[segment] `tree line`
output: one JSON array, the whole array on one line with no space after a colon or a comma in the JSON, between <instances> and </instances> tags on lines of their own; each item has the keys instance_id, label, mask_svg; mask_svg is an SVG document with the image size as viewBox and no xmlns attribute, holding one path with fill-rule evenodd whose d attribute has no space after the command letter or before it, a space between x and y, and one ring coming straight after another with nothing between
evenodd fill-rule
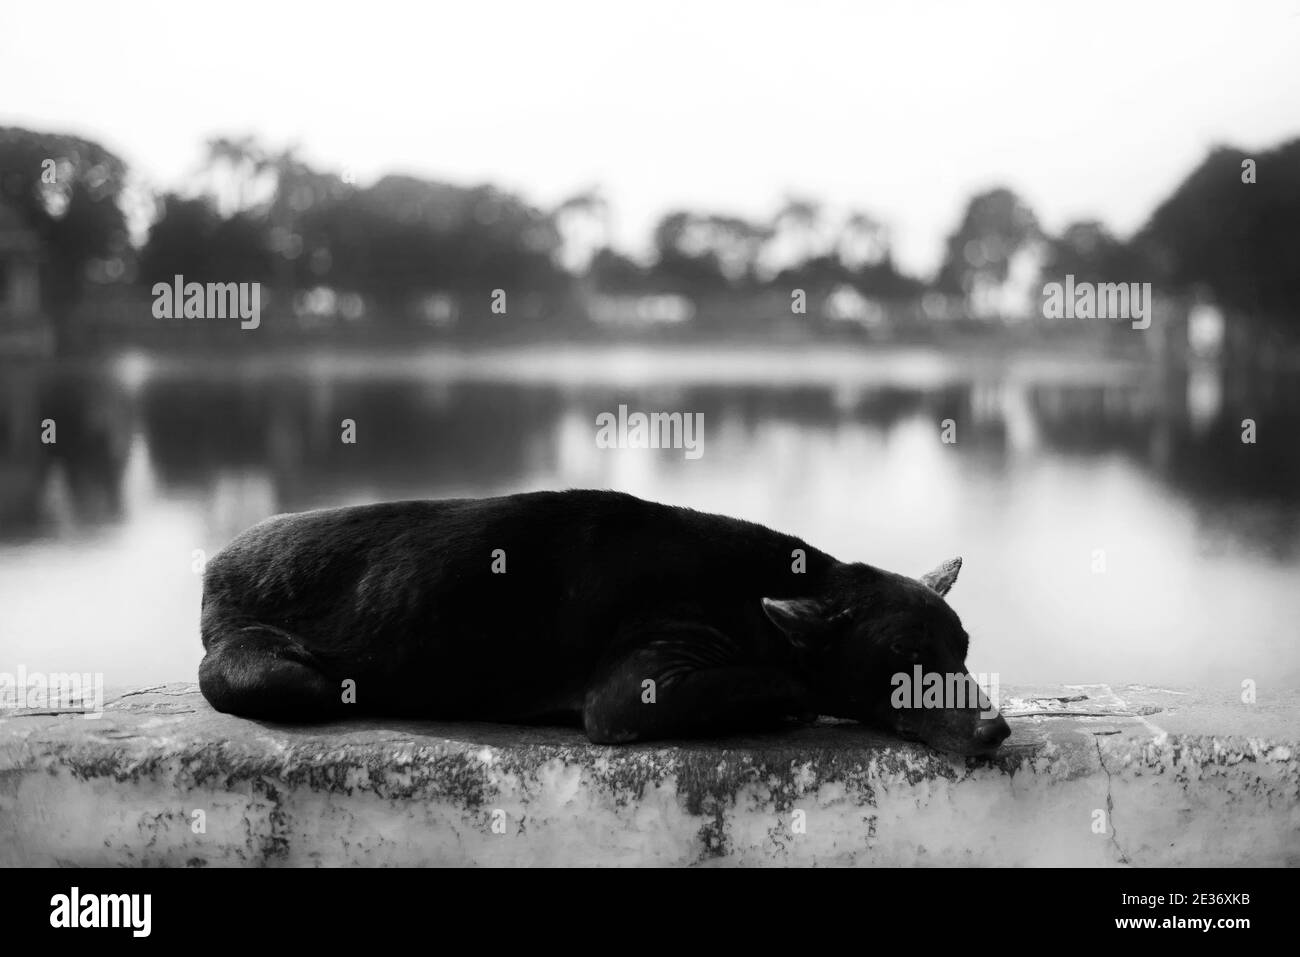
<instances>
[{"instance_id":1,"label":"tree line","mask_svg":"<svg viewBox=\"0 0 1300 957\"><path fill-rule=\"evenodd\" d=\"M1133 237L1121 240L1100 221L1079 221L1051 235L1022 197L1004 186L971 197L946 240L941 266L933 277L910 276L896 266L888 226L864 210L835 214L809 197L790 197L765 221L701 210L669 210L655 224L648 262L617 250L609 237L609 203L593 189L546 209L494 185L462 186L393 174L362 187L345 171L316 170L291 150L271 150L251 138L213 138L189 193L153 193L134 181L125 162L101 145L79 137L0 127L0 205L43 242L45 305L58 318L81 298L113 286L148 286L179 273L191 281L257 281L283 292L324 286L365 296L378 316L399 315L409 302L431 293L476 294L498 286L558 297L579 289L612 293L674 292L700 299L767 290L827 290L845 285L877 300L908 300L934 291L964 302L1005 281L1027 255L1044 281L1072 273L1079 281L1151 281L1164 291L1206 294L1228 309L1295 334L1300 282L1300 138L1253 155L1227 146L1216 149L1160 203ZM142 238L132 241L132 223L146 223Z\"/></svg>"}]
</instances>

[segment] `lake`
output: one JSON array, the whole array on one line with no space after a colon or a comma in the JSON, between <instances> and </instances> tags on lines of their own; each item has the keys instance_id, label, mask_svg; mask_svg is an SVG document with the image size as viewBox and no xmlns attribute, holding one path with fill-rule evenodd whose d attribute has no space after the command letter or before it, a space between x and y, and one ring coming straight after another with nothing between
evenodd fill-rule
<instances>
[{"instance_id":1,"label":"lake","mask_svg":"<svg viewBox=\"0 0 1300 957\"><path fill-rule=\"evenodd\" d=\"M492 495L532 489L598 487L749 519L795 534L838 557L916 575L957 554L966 561L950 600L972 635L971 671L999 674L1002 685L1105 682L1234 687L1253 678L1260 692L1300 684L1300 385L1283 377L1227 377L1214 367L1180 370L1079 356L971 357L918 348L589 346L409 352L399 356L316 354L179 360L129 353L109 360L0 365L0 671L102 672L109 688L196 678L202 562L246 526L277 512L388 499ZM701 455L689 458L682 449L598 448L596 416L630 409L703 414ZM1255 422L1255 443L1242 442L1243 418ZM54 443L41 443L43 420L54 420ZM354 422L355 443L342 442L345 418Z\"/></svg>"}]
</instances>

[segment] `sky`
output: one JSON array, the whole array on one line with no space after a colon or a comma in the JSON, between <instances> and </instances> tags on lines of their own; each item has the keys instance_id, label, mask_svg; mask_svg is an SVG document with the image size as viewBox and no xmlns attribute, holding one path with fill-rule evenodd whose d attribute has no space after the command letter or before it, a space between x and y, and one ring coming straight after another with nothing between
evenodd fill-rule
<instances>
[{"instance_id":1,"label":"sky","mask_svg":"<svg viewBox=\"0 0 1300 957\"><path fill-rule=\"evenodd\" d=\"M890 225L897 260L911 272L932 272L969 196L997 184L1017 189L1051 231L1079 218L1098 218L1129 235L1215 144L1259 150L1300 134L1300 1L1040 3L1036 2L745 3L657 0L510 2L222 3L66 2L58 7L14 1L0 15L0 124L84 135L115 151L152 187L168 190L191 183L208 136L253 133L275 147L294 144L314 166L351 171L362 185L389 171L466 184L494 182L545 206L596 185L612 203L614 238L627 252L644 253L656 218L682 206L765 219L790 195L816 197L833 210L862 209Z\"/></svg>"}]
</instances>

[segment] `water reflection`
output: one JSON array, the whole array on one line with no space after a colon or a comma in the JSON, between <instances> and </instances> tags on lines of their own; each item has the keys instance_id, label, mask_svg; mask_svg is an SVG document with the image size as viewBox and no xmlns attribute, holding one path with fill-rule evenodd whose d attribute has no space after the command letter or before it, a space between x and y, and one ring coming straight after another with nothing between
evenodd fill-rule
<instances>
[{"instance_id":1,"label":"water reflection","mask_svg":"<svg viewBox=\"0 0 1300 957\"><path fill-rule=\"evenodd\" d=\"M1300 671L1295 574L1300 563L1300 398L1295 380L1226 381L1216 368L1174 373L1097 366L1094 376L1014 362L978 367L937 356L860 370L827 359L828 375L791 376L783 357L715 359L692 375L684 362L653 354L619 358L626 376L609 375L610 363L520 365L469 360L455 367L374 361L341 365L311 360L176 366L135 361L104 368L5 369L0 399L0 651L35 670L104 670L110 685L192 677L197 658L198 564L242 528L274 512L389 498L495 494L535 488L604 487L754 519L795 532L840 556L916 573L957 552L968 562L953 601L973 632L978 670L1002 672L1004 683L1095 680L1235 684L1245 677L1294 683ZM618 406L704 413L704 456L690 461L678 450L601 450L594 445L595 417ZM43 445L38 425L54 420L58 441ZM1241 442L1243 418L1257 423L1257 443ZM356 444L340 441L346 419L356 422ZM953 420L956 442L940 441L943 420Z\"/></svg>"}]
</instances>

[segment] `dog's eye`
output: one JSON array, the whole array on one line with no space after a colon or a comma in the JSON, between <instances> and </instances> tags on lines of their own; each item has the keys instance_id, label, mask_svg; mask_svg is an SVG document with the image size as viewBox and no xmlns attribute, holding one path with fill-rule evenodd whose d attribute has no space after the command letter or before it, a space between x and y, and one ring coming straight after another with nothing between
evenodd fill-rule
<instances>
[{"instance_id":1,"label":"dog's eye","mask_svg":"<svg viewBox=\"0 0 1300 957\"><path fill-rule=\"evenodd\" d=\"M909 649L906 645L898 641L896 641L890 644L890 651L897 656L907 658L908 660L915 661L919 659L919 652L913 649Z\"/></svg>"}]
</instances>

